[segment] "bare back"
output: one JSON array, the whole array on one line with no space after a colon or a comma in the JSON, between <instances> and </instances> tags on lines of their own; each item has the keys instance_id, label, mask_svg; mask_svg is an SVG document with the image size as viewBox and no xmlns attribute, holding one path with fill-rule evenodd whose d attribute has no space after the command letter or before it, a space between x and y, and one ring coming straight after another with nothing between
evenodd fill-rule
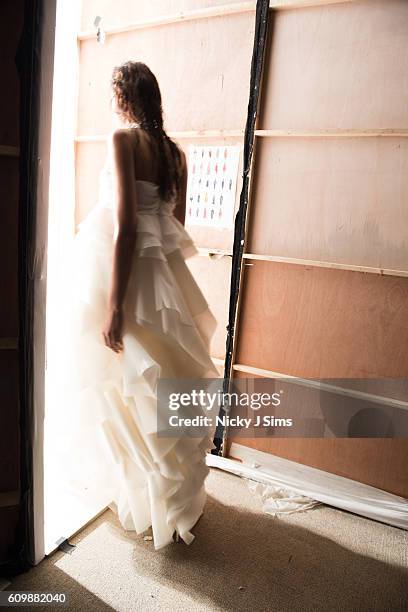
<instances>
[{"instance_id":1,"label":"bare back","mask_svg":"<svg viewBox=\"0 0 408 612\"><path fill-rule=\"evenodd\" d=\"M134 158L134 168L135 180L147 181L158 184L158 144L143 128L136 128L126 128L127 135L131 141ZM181 149L181 163L179 170L181 177L181 187L176 208L174 214L178 220L184 224L186 205L187 169L186 158L184 153ZM165 139L166 155L171 157L171 151L168 143Z\"/></svg>"}]
</instances>

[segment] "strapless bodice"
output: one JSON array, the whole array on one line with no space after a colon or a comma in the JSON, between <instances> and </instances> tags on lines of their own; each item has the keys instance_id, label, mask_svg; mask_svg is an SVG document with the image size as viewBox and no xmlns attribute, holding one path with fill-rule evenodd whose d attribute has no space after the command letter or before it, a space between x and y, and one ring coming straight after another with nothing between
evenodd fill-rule
<instances>
[{"instance_id":1,"label":"strapless bodice","mask_svg":"<svg viewBox=\"0 0 408 612\"><path fill-rule=\"evenodd\" d=\"M168 255L176 251L180 252L184 258L193 256L198 253L193 241L183 225L173 213L177 201L164 201L159 195L159 185L151 181L135 180L137 195L137 200L135 204L137 211L137 217L136 230L137 234L135 250L137 257L152 257L166 262ZM106 162L99 176L99 191L97 203L91 209L84 219L78 225L78 235L87 237L93 244L95 249L100 249L103 253L111 248L117 221L113 212L114 207L113 186L113 173Z\"/></svg>"},{"instance_id":2,"label":"strapless bodice","mask_svg":"<svg viewBox=\"0 0 408 612\"><path fill-rule=\"evenodd\" d=\"M143 215L172 215L176 204L175 200L169 201L165 201L160 197L158 184L150 181L135 179L137 195L137 213ZM99 180L99 195L98 204L107 208L113 209L113 193L112 170L106 162L100 173Z\"/></svg>"}]
</instances>

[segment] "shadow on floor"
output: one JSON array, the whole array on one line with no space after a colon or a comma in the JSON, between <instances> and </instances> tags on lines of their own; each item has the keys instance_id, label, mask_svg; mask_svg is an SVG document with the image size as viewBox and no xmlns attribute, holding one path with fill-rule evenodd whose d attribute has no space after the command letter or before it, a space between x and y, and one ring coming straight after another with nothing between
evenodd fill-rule
<instances>
[{"instance_id":1,"label":"shadow on floor","mask_svg":"<svg viewBox=\"0 0 408 612\"><path fill-rule=\"evenodd\" d=\"M158 551L154 550L153 543L134 533L123 530L116 515L110 509L71 540L77 546L70 556L58 551L30 571L15 578L7 590L64 591L69 597L69 606L60 606L23 608L37 611L50 609L92 611L118 610L126 612L134 610L176 612L187 610L241 612L250 609L257 612L401 612L408 609L408 569L395 565L396 555L392 556L392 536L396 537L402 549L405 536L388 527L324 507L309 514L284 521L265 514L249 501L247 489L239 478L213 473L212 488L228 505L209 495L202 518L193 530L196 538L189 547L180 541ZM371 556L363 556L333 540L349 541L356 549L360 545L347 530L352 527L366 545L359 548L370 551ZM328 520L333 523L323 529L329 537L317 534L302 524L314 525ZM387 559L389 550L390 563L374 558L376 554Z\"/></svg>"},{"instance_id":2,"label":"shadow on floor","mask_svg":"<svg viewBox=\"0 0 408 612\"><path fill-rule=\"evenodd\" d=\"M290 525L265 514L245 512L225 505L209 496L204 514L194 529L196 539L189 547L180 542L155 552L153 545L148 546L141 536L134 536L124 533L119 523L110 526L118 538L134 538L134 561L137 571L164 585L169 585L201 600L207 600L209 607L237 612L243 610L290 612L298 611L374 611L394 612L408 609L408 571L369 557L361 556L329 539L298 526Z\"/></svg>"}]
</instances>

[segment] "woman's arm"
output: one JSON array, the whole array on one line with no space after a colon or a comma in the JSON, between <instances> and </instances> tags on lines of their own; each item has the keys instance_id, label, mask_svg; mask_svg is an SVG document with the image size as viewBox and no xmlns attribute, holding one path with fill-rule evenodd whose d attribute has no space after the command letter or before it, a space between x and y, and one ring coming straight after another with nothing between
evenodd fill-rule
<instances>
[{"instance_id":1,"label":"woman's arm","mask_svg":"<svg viewBox=\"0 0 408 612\"><path fill-rule=\"evenodd\" d=\"M115 221L115 241L113 255L113 261L108 299L108 310L107 319L103 331L106 345L117 353L122 349L123 305L130 274L136 239L137 209L137 196L134 175L134 164L132 146L128 135L125 130L118 129L112 134L110 143L113 166L113 194L115 201L116 216Z\"/></svg>"},{"instance_id":2,"label":"woman's arm","mask_svg":"<svg viewBox=\"0 0 408 612\"><path fill-rule=\"evenodd\" d=\"M180 189L179 195L176 206L173 214L184 226L185 222L186 206L187 184L187 179L188 175L186 157L182 150L182 173Z\"/></svg>"}]
</instances>

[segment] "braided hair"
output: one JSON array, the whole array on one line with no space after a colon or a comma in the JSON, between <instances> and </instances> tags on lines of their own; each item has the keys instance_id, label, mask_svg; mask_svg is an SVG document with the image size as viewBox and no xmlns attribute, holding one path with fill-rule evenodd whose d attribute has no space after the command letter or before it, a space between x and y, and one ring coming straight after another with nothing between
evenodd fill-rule
<instances>
[{"instance_id":1,"label":"braided hair","mask_svg":"<svg viewBox=\"0 0 408 612\"><path fill-rule=\"evenodd\" d=\"M181 153L176 143L167 135L163 125L163 115L160 89L156 78L147 65L141 62L128 61L113 69L111 84L118 106L123 117L131 123L136 123L147 132L156 141L158 148L158 172L159 192L160 196L164 201L168 201L177 196L180 187L181 175L180 171ZM166 153L165 141L169 144L170 158Z\"/></svg>"}]
</instances>

